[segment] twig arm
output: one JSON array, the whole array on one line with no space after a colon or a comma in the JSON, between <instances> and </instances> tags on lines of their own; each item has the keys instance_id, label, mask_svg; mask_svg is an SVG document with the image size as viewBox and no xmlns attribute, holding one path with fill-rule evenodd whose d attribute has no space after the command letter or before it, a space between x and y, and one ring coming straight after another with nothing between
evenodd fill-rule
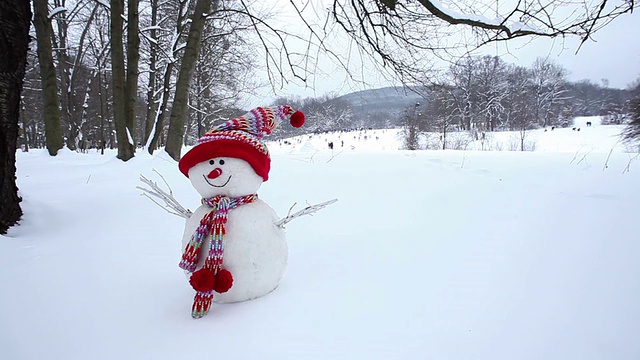
<instances>
[{"instance_id":1,"label":"twig arm","mask_svg":"<svg viewBox=\"0 0 640 360\"><path fill-rule=\"evenodd\" d=\"M312 215L316 212L338 201L338 199L334 199L318 204L308 206L301 210L295 213L288 215L282 219L276 222L275 225L281 228L284 228L284 225L301 216L308 215ZM291 212L292 208L288 211Z\"/></svg>"},{"instance_id":2,"label":"twig arm","mask_svg":"<svg viewBox=\"0 0 640 360\"><path fill-rule=\"evenodd\" d=\"M169 189L169 193L160 188L156 182L152 181L144 176L140 174L140 181L149 187L145 187L137 186L136 188L143 191L142 196L145 196L169 213L188 219L192 213L190 210L186 209L174 198L173 193L164 178L158 173L161 177Z\"/></svg>"}]
</instances>

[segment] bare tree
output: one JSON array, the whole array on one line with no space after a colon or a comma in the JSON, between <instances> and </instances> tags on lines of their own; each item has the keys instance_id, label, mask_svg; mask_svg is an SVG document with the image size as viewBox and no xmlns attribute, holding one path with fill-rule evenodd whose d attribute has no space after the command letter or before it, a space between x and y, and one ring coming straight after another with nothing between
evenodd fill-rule
<instances>
[{"instance_id":1,"label":"bare tree","mask_svg":"<svg viewBox=\"0 0 640 360\"><path fill-rule=\"evenodd\" d=\"M421 129L420 118L421 114L419 111L420 103L416 102L415 104L407 108L402 116L403 124L403 128L402 133L404 141L403 148L407 150L416 150L420 149L420 145L419 140Z\"/></svg>"},{"instance_id":2,"label":"bare tree","mask_svg":"<svg viewBox=\"0 0 640 360\"><path fill-rule=\"evenodd\" d=\"M59 149L63 148L63 140L60 123L58 91L55 70L53 63L52 46L51 40L52 36L52 28L49 15L47 0L33 0L34 16L34 25L36 33L38 60L40 65L40 71L43 95L44 99L44 111L46 142L48 151L50 155L55 156Z\"/></svg>"},{"instance_id":3,"label":"bare tree","mask_svg":"<svg viewBox=\"0 0 640 360\"><path fill-rule=\"evenodd\" d=\"M478 66L478 57L463 57L452 65L448 71L448 77L449 83L457 90L452 94L455 102L455 111L459 120L460 127L465 130L471 131L476 125L478 109L477 81L476 82L475 70Z\"/></svg>"},{"instance_id":4,"label":"bare tree","mask_svg":"<svg viewBox=\"0 0 640 360\"><path fill-rule=\"evenodd\" d=\"M504 112L505 112L503 100L508 96L507 67L506 63L496 56L485 56L478 59L478 65L475 71L475 80L477 83L475 90L477 92L478 104L478 114L480 130L485 131L494 131L499 127L501 127L504 120Z\"/></svg>"},{"instance_id":5,"label":"bare tree","mask_svg":"<svg viewBox=\"0 0 640 360\"><path fill-rule=\"evenodd\" d=\"M125 89L125 103L124 105L126 124L127 129L129 129L131 138L135 139L136 106L138 90L139 60L140 57L139 52L140 43L139 34L139 15L138 10L139 4L139 0L128 0L127 23L127 63ZM135 143L133 145L135 149Z\"/></svg>"},{"instance_id":6,"label":"bare tree","mask_svg":"<svg viewBox=\"0 0 640 360\"><path fill-rule=\"evenodd\" d=\"M535 91L532 90L532 80L531 70L527 68L518 66L511 66L508 72L507 79L508 89L507 96L504 100L505 116L505 129L512 131L519 131L522 146L524 141L522 137L526 137L526 130L531 129L537 125L537 118L535 114Z\"/></svg>"},{"instance_id":7,"label":"bare tree","mask_svg":"<svg viewBox=\"0 0 640 360\"><path fill-rule=\"evenodd\" d=\"M225 120L234 115L236 109L240 108L241 94L254 87L253 80L256 63L252 49L243 38L246 34L247 27L242 18L238 13L221 10L212 14L205 25L199 53L189 94L189 108L186 126L187 130L183 140L185 145L192 144L216 123ZM240 110L240 115L245 112Z\"/></svg>"},{"instance_id":8,"label":"bare tree","mask_svg":"<svg viewBox=\"0 0 640 360\"><path fill-rule=\"evenodd\" d=\"M29 2L18 0L5 0L0 3L0 28L4 29L0 33L0 85L0 234L5 234L9 227L17 223L22 214L16 181L15 150L17 146L20 99L27 59L28 44L30 40L29 33L31 11Z\"/></svg>"},{"instance_id":9,"label":"bare tree","mask_svg":"<svg viewBox=\"0 0 640 360\"><path fill-rule=\"evenodd\" d=\"M159 145L164 125L164 120L168 114L169 101L172 93L172 82L173 72L178 60L178 54L183 46L181 40L186 24L186 20L188 12L188 1L178 1L178 7L175 12L173 29L165 29L161 27L173 17L166 14L163 20L158 22L157 26L161 28L163 32L171 34L165 49L159 46L160 39L156 37L152 37L149 41L149 45L163 55L164 71L159 75L160 67L154 67L154 72L148 76L158 76L158 88L153 88L153 101L146 104L155 109L154 117L150 124L149 132L145 146L151 155ZM150 89L156 82L150 83ZM156 100L156 92L160 97ZM155 108L155 102L159 105Z\"/></svg>"},{"instance_id":10,"label":"bare tree","mask_svg":"<svg viewBox=\"0 0 640 360\"><path fill-rule=\"evenodd\" d=\"M439 134L439 148L443 150L448 149L448 133L454 125L459 114L459 109L456 105L455 96L456 89L446 85L431 87L429 101L424 111L425 121L422 130Z\"/></svg>"},{"instance_id":11,"label":"bare tree","mask_svg":"<svg viewBox=\"0 0 640 360\"><path fill-rule=\"evenodd\" d=\"M530 88L535 99L535 117L541 126L545 127L549 125L558 125L553 120L558 118L563 108L565 103L568 99L566 95L566 86L568 71L561 66L546 58L538 58L534 63L531 70L531 86Z\"/></svg>"},{"instance_id":12,"label":"bare tree","mask_svg":"<svg viewBox=\"0 0 640 360\"><path fill-rule=\"evenodd\" d=\"M127 84L125 68L125 52L123 42L123 28L124 0L111 0L110 4L111 14L111 25L110 29L111 41L111 50L113 93L113 101L114 117L118 147L118 153L117 157L123 161L127 161L133 157L135 152L133 133L131 126L132 121L127 118L127 104L129 103L126 98L127 92Z\"/></svg>"},{"instance_id":13,"label":"bare tree","mask_svg":"<svg viewBox=\"0 0 640 360\"><path fill-rule=\"evenodd\" d=\"M219 2L218 0L197 0L191 20L187 42L182 60L180 71L176 85L176 90L172 109L170 117L169 131L167 137L167 144L165 149L170 156L176 160L180 159L184 133L185 133L184 125L188 107L188 93L198 56L202 34L206 18L211 11L216 12Z\"/></svg>"},{"instance_id":14,"label":"bare tree","mask_svg":"<svg viewBox=\"0 0 640 360\"><path fill-rule=\"evenodd\" d=\"M155 100L158 54L158 0L150 0L150 5L151 11L149 29L147 39L149 51L149 57L148 61L149 65L146 102L147 106L145 120L145 126L143 139L143 143L146 145L148 141L154 125L156 107Z\"/></svg>"},{"instance_id":15,"label":"bare tree","mask_svg":"<svg viewBox=\"0 0 640 360\"><path fill-rule=\"evenodd\" d=\"M627 141L631 141L640 142L640 79L635 81L635 85L632 85L632 91L633 97L629 101L627 107L630 118L630 120L623 134Z\"/></svg>"}]
</instances>

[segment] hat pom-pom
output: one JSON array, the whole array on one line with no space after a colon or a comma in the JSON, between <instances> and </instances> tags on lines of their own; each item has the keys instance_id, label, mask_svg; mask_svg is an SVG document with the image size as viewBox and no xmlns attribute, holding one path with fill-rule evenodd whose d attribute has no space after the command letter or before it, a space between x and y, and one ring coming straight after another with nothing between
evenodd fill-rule
<instances>
[{"instance_id":1,"label":"hat pom-pom","mask_svg":"<svg viewBox=\"0 0 640 360\"><path fill-rule=\"evenodd\" d=\"M213 290L218 293L224 293L228 291L232 287L233 283L233 278L231 273L225 269L221 269L215 276L215 285Z\"/></svg>"},{"instance_id":2,"label":"hat pom-pom","mask_svg":"<svg viewBox=\"0 0 640 360\"><path fill-rule=\"evenodd\" d=\"M290 124L295 128L300 128L305 122L305 114L300 111L296 111L291 115L290 120Z\"/></svg>"}]
</instances>

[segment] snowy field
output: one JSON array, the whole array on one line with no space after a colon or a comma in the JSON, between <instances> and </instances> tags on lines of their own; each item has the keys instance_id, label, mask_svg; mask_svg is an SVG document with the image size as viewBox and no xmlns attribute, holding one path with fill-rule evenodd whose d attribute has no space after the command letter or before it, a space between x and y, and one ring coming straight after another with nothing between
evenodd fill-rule
<instances>
[{"instance_id":1,"label":"snowy field","mask_svg":"<svg viewBox=\"0 0 640 360\"><path fill-rule=\"evenodd\" d=\"M524 144L527 151L559 152L563 153L620 152L638 153L640 147L624 143L619 135L624 128L623 125L598 126L599 118L590 117L586 118L577 118L576 122L584 125L566 128L529 130L524 133ZM292 150L314 151L318 149L329 149L328 143L332 142L335 153L343 151L380 151L399 150L403 148L403 142L398 139L402 136L400 129L389 129L385 130L364 130L346 133L340 132L335 132L318 135L302 135L290 139L277 142L277 146L286 152ZM447 134L447 149L467 150L502 151L521 151L521 134L517 132L501 132L485 133L485 139L481 139L482 134L478 134L478 140L474 139L468 132L452 132ZM435 133L420 137L421 147L431 145L430 149L441 150L440 134ZM586 127L583 119L587 119L592 122L594 126Z\"/></svg>"},{"instance_id":2,"label":"snowy field","mask_svg":"<svg viewBox=\"0 0 640 360\"><path fill-rule=\"evenodd\" d=\"M283 217L295 202L300 206L336 198L340 201L311 217L298 218L286 226L290 252L288 269L280 286L272 294L247 302L214 306L207 317L195 321L189 314L194 293L178 266L184 220L167 213L139 194L139 174L161 181L154 169L163 175L182 204L192 209L199 205L199 196L163 151L152 157L141 152L127 164L115 159L113 151L104 156L63 151L55 159L38 150L18 154L18 183L23 200L24 220L0 240L0 359L488 359L582 359L640 360L640 237L637 224L640 211L640 163L617 142L618 127L593 125L578 132L567 129L534 132L536 152L483 151L400 151L396 130L361 133L302 136L285 143L272 143L273 162L269 180L258 194Z\"/></svg>"}]
</instances>

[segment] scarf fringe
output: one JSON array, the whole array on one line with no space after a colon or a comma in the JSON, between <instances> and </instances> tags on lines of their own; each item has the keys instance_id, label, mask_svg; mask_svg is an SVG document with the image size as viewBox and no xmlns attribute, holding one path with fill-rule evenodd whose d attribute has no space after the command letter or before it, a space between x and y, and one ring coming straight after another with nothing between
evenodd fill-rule
<instances>
[{"instance_id":1,"label":"scarf fringe","mask_svg":"<svg viewBox=\"0 0 640 360\"><path fill-rule=\"evenodd\" d=\"M211 307L213 298L213 290L208 292L197 292L194 298L194 301L192 307L192 314L191 314L194 319L199 319L206 315L209 311Z\"/></svg>"}]
</instances>

